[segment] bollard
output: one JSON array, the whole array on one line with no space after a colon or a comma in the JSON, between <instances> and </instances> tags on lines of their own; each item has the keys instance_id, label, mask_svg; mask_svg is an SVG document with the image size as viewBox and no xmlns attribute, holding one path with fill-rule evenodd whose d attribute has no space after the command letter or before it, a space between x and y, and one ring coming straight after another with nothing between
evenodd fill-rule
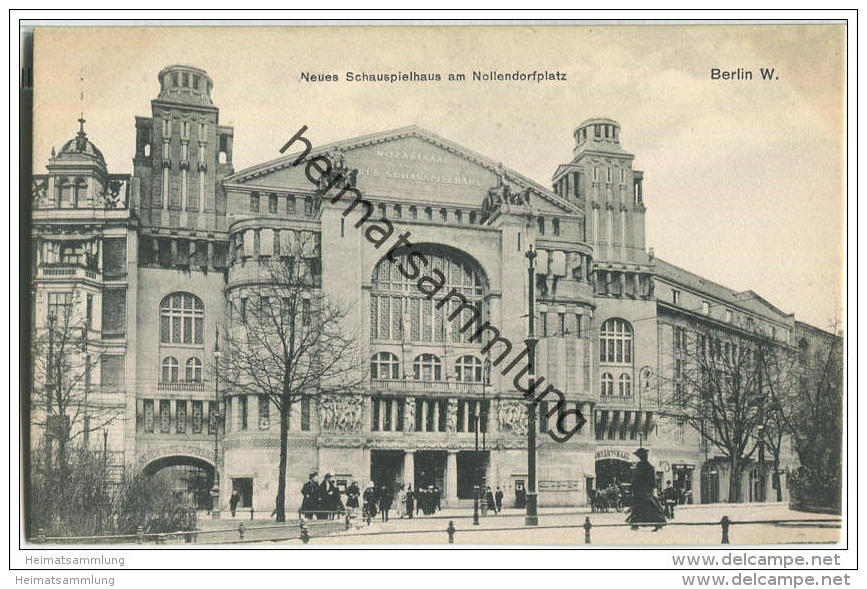
<instances>
[{"instance_id":1,"label":"bollard","mask_svg":"<svg viewBox=\"0 0 867 589\"><path fill-rule=\"evenodd\" d=\"M729 544L729 528L732 523L727 516L723 516L720 523L722 527L722 537L721 544Z\"/></svg>"},{"instance_id":2,"label":"bollard","mask_svg":"<svg viewBox=\"0 0 867 589\"><path fill-rule=\"evenodd\" d=\"M243 522L244 521L240 522L238 528L239 538L240 540L244 540L246 529Z\"/></svg>"},{"instance_id":3,"label":"bollard","mask_svg":"<svg viewBox=\"0 0 867 589\"><path fill-rule=\"evenodd\" d=\"M350 529L350 513L347 511L345 515L345 529L348 530Z\"/></svg>"},{"instance_id":4,"label":"bollard","mask_svg":"<svg viewBox=\"0 0 867 589\"><path fill-rule=\"evenodd\" d=\"M46 535L45 530L43 527L39 527L37 531L37 536L39 544L40 543L45 543L46 541Z\"/></svg>"},{"instance_id":5,"label":"bollard","mask_svg":"<svg viewBox=\"0 0 867 589\"><path fill-rule=\"evenodd\" d=\"M310 540L310 536L308 526L303 519L300 524L301 531L299 536L304 544L308 544Z\"/></svg>"},{"instance_id":6,"label":"bollard","mask_svg":"<svg viewBox=\"0 0 867 589\"><path fill-rule=\"evenodd\" d=\"M143 526L139 525L136 530L137 542L139 544L143 544L144 542L144 533Z\"/></svg>"},{"instance_id":7,"label":"bollard","mask_svg":"<svg viewBox=\"0 0 867 589\"><path fill-rule=\"evenodd\" d=\"M591 544L591 532L592 524L588 515L585 519L583 526L585 531L585 544Z\"/></svg>"},{"instance_id":8,"label":"bollard","mask_svg":"<svg viewBox=\"0 0 867 589\"><path fill-rule=\"evenodd\" d=\"M454 525L453 520L450 520L447 528L447 532L449 537L449 543L452 544L454 543L454 537L456 530L455 526Z\"/></svg>"}]
</instances>

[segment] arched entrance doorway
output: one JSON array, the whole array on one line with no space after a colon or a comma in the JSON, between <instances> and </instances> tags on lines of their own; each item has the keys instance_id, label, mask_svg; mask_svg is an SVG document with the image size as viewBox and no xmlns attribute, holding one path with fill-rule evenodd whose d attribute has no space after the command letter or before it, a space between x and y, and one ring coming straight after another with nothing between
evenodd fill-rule
<instances>
[{"instance_id":1,"label":"arched entrance doorway","mask_svg":"<svg viewBox=\"0 0 867 589\"><path fill-rule=\"evenodd\" d=\"M214 482L214 467L208 462L199 458L187 456L167 456L155 460L147 464L142 470L143 474L150 477L155 477L164 481L170 493L191 507L198 509L211 509L211 499L210 492Z\"/></svg>"},{"instance_id":2,"label":"arched entrance doorway","mask_svg":"<svg viewBox=\"0 0 867 589\"><path fill-rule=\"evenodd\" d=\"M629 483L631 479L631 462L618 458L604 458L596 461L595 465L596 481L596 489L604 489L612 485L619 485L623 483Z\"/></svg>"}]
</instances>

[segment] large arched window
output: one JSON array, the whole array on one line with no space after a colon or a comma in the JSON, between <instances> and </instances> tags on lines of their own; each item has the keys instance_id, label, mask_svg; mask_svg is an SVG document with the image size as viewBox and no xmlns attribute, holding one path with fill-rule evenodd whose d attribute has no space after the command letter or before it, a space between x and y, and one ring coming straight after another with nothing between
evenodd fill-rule
<instances>
[{"instance_id":1,"label":"large arched window","mask_svg":"<svg viewBox=\"0 0 867 589\"><path fill-rule=\"evenodd\" d=\"M457 359L455 366L456 377L458 381L467 382L482 382L482 362L476 357L472 355L466 355Z\"/></svg>"},{"instance_id":2,"label":"large arched window","mask_svg":"<svg viewBox=\"0 0 867 589\"><path fill-rule=\"evenodd\" d=\"M631 377L627 374L621 374L619 377L619 395L622 397L628 397L632 396L631 381Z\"/></svg>"},{"instance_id":3,"label":"large arched window","mask_svg":"<svg viewBox=\"0 0 867 589\"><path fill-rule=\"evenodd\" d=\"M162 382L167 383L171 382L173 383L178 381L178 375L179 365L176 358L170 356L163 359L162 363L161 380Z\"/></svg>"},{"instance_id":4,"label":"large arched window","mask_svg":"<svg viewBox=\"0 0 867 589\"><path fill-rule=\"evenodd\" d=\"M185 382L202 382L202 363L200 359L195 357L191 357L186 361L185 370Z\"/></svg>"},{"instance_id":5,"label":"large arched window","mask_svg":"<svg viewBox=\"0 0 867 589\"><path fill-rule=\"evenodd\" d=\"M614 381L612 376L608 373L604 373L601 378L601 394L604 396L613 396L614 388Z\"/></svg>"},{"instance_id":6,"label":"large arched window","mask_svg":"<svg viewBox=\"0 0 867 589\"><path fill-rule=\"evenodd\" d=\"M482 317L482 302L487 289L487 280L483 271L473 259L461 252L448 247L431 245L426 247L414 246L412 251L398 251L381 260L373 270L370 303L370 326L371 340L408 340L423 342L445 342L448 331L445 326L450 323L451 341L468 343L476 328L460 329L472 320L475 313ZM434 270L440 271L446 280L436 301L428 298L418 288L418 279L422 276L437 276ZM452 292L447 305L437 308L438 299ZM455 295L465 298L466 304ZM452 313L457 313L449 323ZM416 276L410 279L405 275Z\"/></svg>"},{"instance_id":7,"label":"large arched window","mask_svg":"<svg viewBox=\"0 0 867 589\"><path fill-rule=\"evenodd\" d=\"M204 340L203 332L204 306L201 300L192 294L179 292L168 295L163 300L160 306L160 343L169 344L187 344L202 345Z\"/></svg>"},{"instance_id":8,"label":"large arched window","mask_svg":"<svg viewBox=\"0 0 867 589\"><path fill-rule=\"evenodd\" d=\"M371 364L371 379L400 379L399 366L399 361L396 355L388 352L379 352L372 357Z\"/></svg>"},{"instance_id":9,"label":"large arched window","mask_svg":"<svg viewBox=\"0 0 867 589\"><path fill-rule=\"evenodd\" d=\"M600 362L611 364L632 364L632 353L633 333L631 325L623 319L608 319L602 325L600 332Z\"/></svg>"},{"instance_id":10,"label":"large arched window","mask_svg":"<svg viewBox=\"0 0 867 589\"><path fill-rule=\"evenodd\" d=\"M441 362L439 358L432 354L421 354L415 358L413 369L414 380L431 381L440 381L442 377L441 368Z\"/></svg>"}]
</instances>

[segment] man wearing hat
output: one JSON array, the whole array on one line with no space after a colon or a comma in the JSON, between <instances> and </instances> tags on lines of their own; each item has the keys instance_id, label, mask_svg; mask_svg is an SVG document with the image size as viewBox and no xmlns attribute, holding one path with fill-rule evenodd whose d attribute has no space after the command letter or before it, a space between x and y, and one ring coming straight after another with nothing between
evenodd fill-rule
<instances>
[{"instance_id":1,"label":"man wearing hat","mask_svg":"<svg viewBox=\"0 0 867 589\"><path fill-rule=\"evenodd\" d=\"M310 520L313 516L313 512L317 510L319 487L317 480L317 472L313 472L309 474L309 480L302 487L302 500L301 511Z\"/></svg>"},{"instance_id":2,"label":"man wearing hat","mask_svg":"<svg viewBox=\"0 0 867 589\"><path fill-rule=\"evenodd\" d=\"M631 524L633 530L637 530L640 525L654 525L654 531L661 529L666 522L666 518L661 506L653 495L655 484L655 469L648 461L648 450L642 447L633 452L640 459L633 469L631 482L632 496L632 507L626 521Z\"/></svg>"}]
</instances>

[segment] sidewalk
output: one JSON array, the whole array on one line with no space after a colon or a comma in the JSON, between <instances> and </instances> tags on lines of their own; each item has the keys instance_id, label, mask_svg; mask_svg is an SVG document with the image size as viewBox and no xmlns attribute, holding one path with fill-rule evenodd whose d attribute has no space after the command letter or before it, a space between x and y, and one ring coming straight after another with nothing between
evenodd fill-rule
<instances>
[{"instance_id":1,"label":"sidewalk","mask_svg":"<svg viewBox=\"0 0 867 589\"><path fill-rule=\"evenodd\" d=\"M481 517L479 526L472 526L472 510L462 509L444 510L436 515L410 519L372 520L371 524L314 540L313 544L448 544L448 521L455 523L455 544L538 545L584 545L584 520L589 517L592 525L591 536L592 545L719 545L721 541L720 519L726 515L733 523L730 529L730 543L742 545L839 542L841 532L840 523L793 523L757 524L737 523L758 520L829 520L827 515L790 511L787 504L721 504L677 506L672 524L707 522L707 525L670 525L655 533L646 527L634 532L625 524L626 512L590 513L589 508L546 508L539 511L539 527L524 527L524 511L516 509L504 510L504 514Z\"/></svg>"}]
</instances>

